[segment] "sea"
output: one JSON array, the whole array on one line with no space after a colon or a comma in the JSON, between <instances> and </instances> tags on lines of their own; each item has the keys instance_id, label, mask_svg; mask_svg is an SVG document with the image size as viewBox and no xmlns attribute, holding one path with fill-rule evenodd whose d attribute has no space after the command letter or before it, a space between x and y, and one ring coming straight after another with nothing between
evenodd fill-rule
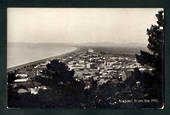
<instances>
[{"instance_id":1,"label":"sea","mask_svg":"<svg viewBox=\"0 0 170 115\"><path fill-rule=\"evenodd\" d=\"M62 55L76 50L78 48L64 44L46 43L8 43L7 46L7 68L9 68L20 65L35 61L36 61L47 58L51 57L56 56Z\"/></svg>"}]
</instances>

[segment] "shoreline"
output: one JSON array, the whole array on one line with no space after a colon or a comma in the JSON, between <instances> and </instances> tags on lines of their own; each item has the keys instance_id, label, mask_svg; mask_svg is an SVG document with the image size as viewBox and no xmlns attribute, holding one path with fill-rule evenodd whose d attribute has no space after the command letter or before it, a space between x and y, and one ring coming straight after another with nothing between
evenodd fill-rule
<instances>
[{"instance_id":1,"label":"shoreline","mask_svg":"<svg viewBox=\"0 0 170 115\"><path fill-rule=\"evenodd\" d=\"M22 67L27 67L33 65L34 65L47 61L58 58L62 58L67 56L75 52L80 51L81 48L79 47L75 47L76 49L72 51L62 54L59 55L46 58L35 61L30 62L23 64L11 67L7 68L7 72L13 71L19 69L24 68Z\"/></svg>"}]
</instances>

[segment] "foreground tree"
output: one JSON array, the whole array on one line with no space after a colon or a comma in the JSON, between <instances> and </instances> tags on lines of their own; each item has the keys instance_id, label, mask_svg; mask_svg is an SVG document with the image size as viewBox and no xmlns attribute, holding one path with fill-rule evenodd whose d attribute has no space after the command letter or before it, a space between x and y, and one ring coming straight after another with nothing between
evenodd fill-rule
<instances>
[{"instance_id":1,"label":"foreground tree","mask_svg":"<svg viewBox=\"0 0 170 115\"><path fill-rule=\"evenodd\" d=\"M50 107L48 108L55 107L78 107L83 100L82 100L84 97L84 83L83 81L74 79L74 70L70 70L66 64L57 60L52 60L49 64L45 65L47 66L47 69L43 71L43 75L47 76L45 77L37 76L37 80L36 81L48 87L48 91L40 91L39 94L39 98L41 102L43 98L50 97L50 99L47 99L46 102L42 102L44 107Z\"/></svg>"},{"instance_id":2,"label":"foreground tree","mask_svg":"<svg viewBox=\"0 0 170 115\"><path fill-rule=\"evenodd\" d=\"M47 85L51 87L56 88L54 87L64 86L68 88L75 87L77 87L77 91L79 88L82 89L84 88L84 83L82 81L78 80L78 81L74 79L74 70L70 70L66 64L62 62L61 62L58 60L53 60L48 64L47 65L47 69L43 71L43 73L46 77L47 75L47 78L45 78L45 82L46 84L44 85Z\"/></svg>"},{"instance_id":3,"label":"foreground tree","mask_svg":"<svg viewBox=\"0 0 170 115\"><path fill-rule=\"evenodd\" d=\"M8 79L8 87L11 88L13 84L16 79L16 75L15 77L16 73L16 71L12 72L8 72L8 77L7 75Z\"/></svg>"},{"instance_id":4,"label":"foreground tree","mask_svg":"<svg viewBox=\"0 0 170 115\"><path fill-rule=\"evenodd\" d=\"M52 60L50 64L47 64L47 71L46 69L48 76L49 76L54 80L52 81L59 82L64 82L64 83L69 81L73 81L74 79L73 80L74 72L72 69L71 72L66 64L61 62L57 60Z\"/></svg>"},{"instance_id":5,"label":"foreground tree","mask_svg":"<svg viewBox=\"0 0 170 115\"><path fill-rule=\"evenodd\" d=\"M149 42L147 47L149 50L149 52L143 51L140 52L140 55L136 55L136 58L138 62L142 65L146 67L152 68L153 69L150 73L148 72L144 72L143 76L146 77L147 81L146 79L147 84L146 85L147 91L150 95L152 97L156 97L161 99L162 91L163 73L163 48L164 28L164 11L159 11L157 15L156 13L157 20L158 18L157 25L153 25L149 28L151 29L147 29L147 34L149 38L148 39Z\"/></svg>"}]
</instances>

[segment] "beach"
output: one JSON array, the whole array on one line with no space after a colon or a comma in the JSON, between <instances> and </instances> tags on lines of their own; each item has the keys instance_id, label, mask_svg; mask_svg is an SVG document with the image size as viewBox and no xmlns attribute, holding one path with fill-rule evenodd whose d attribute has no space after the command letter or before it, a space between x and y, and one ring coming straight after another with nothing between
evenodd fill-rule
<instances>
[{"instance_id":1,"label":"beach","mask_svg":"<svg viewBox=\"0 0 170 115\"><path fill-rule=\"evenodd\" d=\"M36 46L31 44L30 46L30 43L28 47L27 45L23 51L23 49L18 49L21 47L23 47L23 45L19 44L20 46L18 47L18 43L17 46L17 53L11 52L15 50L12 49L11 51L9 47L8 46L7 65L7 71L11 71L20 68L30 65L36 64L53 59L59 57L63 57L79 49L75 47L65 46L58 46L58 47L53 44L51 46L47 45L50 47L43 47L44 45L40 44L42 45ZM13 45L15 46L10 46L16 48L16 44ZM35 52L40 52L41 50L41 53L34 53ZM26 50L30 50L28 51L26 51Z\"/></svg>"}]
</instances>

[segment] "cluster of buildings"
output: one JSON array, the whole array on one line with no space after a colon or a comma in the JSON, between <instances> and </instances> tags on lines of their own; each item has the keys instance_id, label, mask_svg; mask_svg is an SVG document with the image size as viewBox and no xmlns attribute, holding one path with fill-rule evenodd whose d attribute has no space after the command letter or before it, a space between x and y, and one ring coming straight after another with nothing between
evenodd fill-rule
<instances>
[{"instance_id":1,"label":"cluster of buildings","mask_svg":"<svg viewBox=\"0 0 170 115\"><path fill-rule=\"evenodd\" d=\"M42 73L41 72L46 69L46 65L51 61L45 61L47 62L37 63L39 64L35 64L28 66L27 64L27 67L17 68L15 71L15 79L13 84L13 88L14 88L18 91L15 91L19 94L28 93L35 95L39 93L37 92L40 90L46 90L47 88L47 87L40 84L35 81L36 77L34 76L42 75Z\"/></svg>"},{"instance_id":2,"label":"cluster of buildings","mask_svg":"<svg viewBox=\"0 0 170 115\"><path fill-rule=\"evenodd\" d=\"M104 55L94 49L89 49L85 51L84 51L79 54L79 56L73 58L72 60L67 63L68 66L71 70L74 69L75 73L74 77L78 80L83 79L81 80L87 81L90 79L97 80L99 84L102 84L106 82L111 79L115 83L119 83L124 81L128 79L131 75L134 70L134 68L139 68L139 70L145 70L145 68L138 63L137 62L135 58L131 57L119 56L109 55Z\"/></svg>"},{"instance_id":3,"label":"cluster of buildings","mask_svg":"<svg viewBox=\"0 0 170 115\"><path fill-rule=\"evenodd\" d=\"M141 71L146 69L138 63L137 62L135 58L136 57L120 56L109 55L105 55L101 54L101 52L91 48L87 49L85 49L78 51L80 52L73 53L64 57L56 58L59 60L65 63L66 63L70 70L74 70L75 72L74 77L77 81L82 80L88 83L90 79L97 81L99 85L103 85L101 84L108 82L106 81L112 80L113 83L117 84L121 82L123 82L131 77L132 73L134 70L134 68L139 68L140 72ZM18 78L13 82L17 84L27 83L32 80L33 82L36 76L40 76L43 77L42 72L44 70L48 67L45 66L50 63L50 60L49 60L44 61L44 62L33 65L24 69L20 69L24 72L20 72L16 74L16 78ZM34 92L38 91L39 88L36 86L31 89L28 89L35 94L37 94ZM33 79L29 76L34 76Z\"/></svg>"}]
</instances>

